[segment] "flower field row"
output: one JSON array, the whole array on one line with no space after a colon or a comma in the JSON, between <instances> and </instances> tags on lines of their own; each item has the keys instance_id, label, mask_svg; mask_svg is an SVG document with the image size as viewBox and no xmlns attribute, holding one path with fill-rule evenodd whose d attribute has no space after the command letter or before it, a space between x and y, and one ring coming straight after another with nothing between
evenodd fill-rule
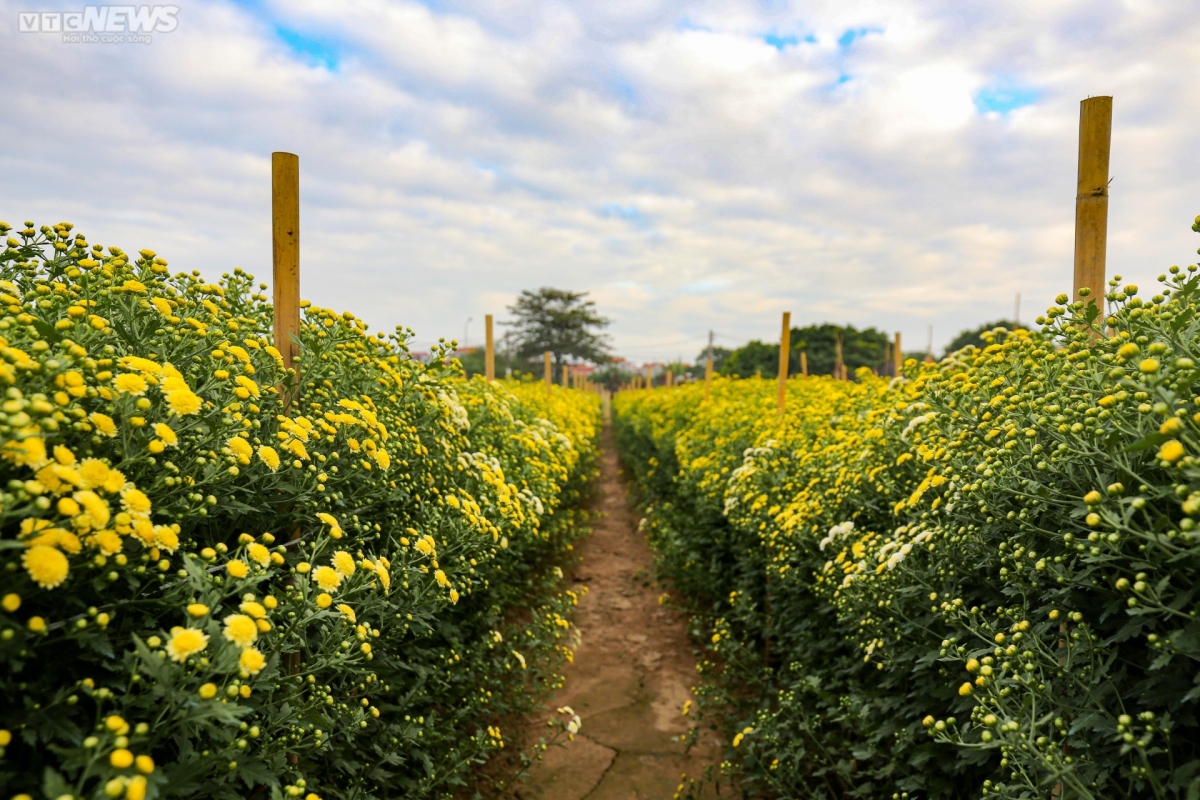
<instances>
[{"instance_id":1,"label":"flower field row","mask_svg":"<svg viewBox=\"0 0 1200 800\"><path fill-rule=\"evenodd\" d=\"M0 575L0 796L55 798L304 798L443 797L455 792L468 768L505 743L499 720L528 712L571 654L573 592L560 590L556 565L587 525L579 503L595 471L599 403L593 395L533 385L463 380L449 344L441 344L429 366L408 357L409 330L373 334L353 315L302 304L301 355L290 371L270 343L273 315L262 286L240 268L209 284L196 273L171 275L164 260L146 249L136 255L90 243L66 224L36 229L30 223L10 236L0 260Z\"/></svg>"},{"instance_id":2,"label":"flower field row","mask_svg":"<svg viewBox=\"0 0 1200 800\"><path fill-rule=\"evenodd\" d=\"M1192 798L1200 791L1200 601L1200 280L1194 266L1170 271L1152 298L1112 281L1105 318L1062 295L1033 332L996 330L984 349L967 348L936 364L906 363L904 377L888 381L861 370L854 382L802 377L788 382L786 414L776 416L774 381L715 380L707 403L701 386L623 393L614 402L619 447L645 507L645 527L663 573L690 602L707 649L700 704L727 716L731 756L723 769L748 795L795 798L891 797Z\"/></svg>"}]
</instances>

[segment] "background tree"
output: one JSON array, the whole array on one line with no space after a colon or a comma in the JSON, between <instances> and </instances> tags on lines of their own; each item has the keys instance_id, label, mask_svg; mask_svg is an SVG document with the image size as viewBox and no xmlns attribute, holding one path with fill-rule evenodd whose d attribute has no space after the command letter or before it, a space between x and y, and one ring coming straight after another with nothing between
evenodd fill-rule
<instances>
[{"instance_id":1,"label":"background tree","mask_svg":"<svg viewBox=\"0 0 1200 800\"><path fill-rule=\"evenodd\" d=\"M976 328L962 331L945 349L945 354L947 355L969 345L974 345L981 348L985 346L981 335L997 327L1003 327L1009 330L1015 330L1018 326L1011 321L1003 320L998 320L993 322L986 323Z\"/></svg>"},{"instance_id":2,"label":"background tree","mask_svg":"<svg viewBox=\"0 0 1200 800\"><path fill-rule=\"evenodd\" d=\"M553 357L556 381L563 364L570 359L585 360L597 364L607 363L609 356L609 341L600 331L609 324L609 320L597 314L593 301L586 300L587 293L543 287L535 292L524 290L508 310L516 321L509 322L516 344L516 356L527 362L540 362L544 352L550 351Z\"/></svg>"},{"instance_id":3,"label":"background tree","mask_svg":"<svg viewBox=\"0 0 1200 800\"><path fill-rule=\"evenodd\" d=\"M850 375L859 367L869 367L879 373L885 365L888 335L873 328L859 330L852 326L841 326L825 323L792 329L789 362L789 374L798 374L800 370L800 352L807 351L808 370L810 375L832 375L836 362L836 340L841 335L843 350L843 360ZM724 359L720 370L721 374L742 377L753 377L760 369L763 377L774 377L778 375L779 344L754 340L734 350Z\"/></svg>"},{"instance_id":4,"label":"background tree","mask_svg":"<svg viewBox=\"0 0 1200 800\"><path fill-rule=\"evenodd\" d=\"M725 362L734 351L724 347L714 346L712 350L713 366L714 374L722 374L721 370ZM687 372L697 379L703 379L705 370L705 363L708 356L708 349L706 346L697 356L694 363Z\"/></svg>"}]
</instances>

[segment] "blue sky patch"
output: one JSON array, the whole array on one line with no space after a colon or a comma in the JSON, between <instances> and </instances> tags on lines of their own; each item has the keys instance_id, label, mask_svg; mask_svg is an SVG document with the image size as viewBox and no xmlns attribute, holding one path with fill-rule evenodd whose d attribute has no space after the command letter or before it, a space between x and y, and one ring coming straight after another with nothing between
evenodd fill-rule
<instances>
[{"instance_id":1,"label":"blue sky patch","mask_svg":"<svg viewBox=\"0 0 1200 800\"><path fill-rule=\"evenodd\" d=\"M1016 109L1031 105L1037 102L1041 96L1041 92L1035 88L1009 84L1002 84L981 89L974 97L974 103L978 112L982 114L991 112L1006 114Z\"/></svg>"},{"instance_id":2,"label":"blue sky patch","mask_svg":"<svg viewBox=\"0 0 1200 800\"><path fill-rule=\"evenodd\" d=\"M767 44L781 51L790 46L795 46L800 42L796 35L786 36L771 33L764 36L763 39Z\"/></svg>"},{"instance_id":3,"label":"blue sky patch","mask_svg":"<svg viewBox=\"0 0 1200 800\"><path fill-rule=\"evenodd\" d=\"M629 223L637 229L645 230L652 226L650 218L631 205L623 205L615 203L610 203L601 207L599 214L603 217L620 219Z\"/></svg>"},{"instance_id":4,"label":"blue sky patch","mask_svg":"<svg viewBox=\"0 0 1200 800\"><path fill-rule=\"evenodd\" d=\"M855 29L848 29L838 38L837 42L840 48L847 49L856 41L865 37L870 34L880 34L884 32L881 28L869 27L863 27Z\"/></svg>"},{"instance_id":5,"label":"blue sky patch","mask_svg":"<svg viewBox=\"0 0 1200 800\"><path fill-rule=\"evenodd\" d=\"M278 26L274 29L280 41L284 43L291 52L310 64L322 66L327 70L332 72L337 70L339 59L339 53L334 43L326 39L310 36Z\"/></svg>"}]
</instances>

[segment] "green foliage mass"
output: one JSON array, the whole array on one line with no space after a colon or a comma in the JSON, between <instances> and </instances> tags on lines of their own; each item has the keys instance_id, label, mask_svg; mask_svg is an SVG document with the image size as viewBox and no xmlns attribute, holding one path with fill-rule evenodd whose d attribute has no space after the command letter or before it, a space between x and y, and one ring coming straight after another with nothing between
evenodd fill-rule
<instances>
[{"instance_id":1,"label":"green foliage mass","mask_svg":"<svg viewBox=\"0 0 1200 800\"><path fill-rule=\"evenodd\" d=\"M807 352L808 371L810 375L832 375L836 362L836 340L841 336L843 347L843 360L850 373L863 366L878 372L884 369L888 336L872 327L861 331L851 326L841 326L824 323L790 330L789 374L799 374L801 370L800 352ZM745 378L753 377L760 372L763 377L775 377L779 369L779 344L754 340L726 354L716 369L723 375Z\"/></svg>"}]
</instances>

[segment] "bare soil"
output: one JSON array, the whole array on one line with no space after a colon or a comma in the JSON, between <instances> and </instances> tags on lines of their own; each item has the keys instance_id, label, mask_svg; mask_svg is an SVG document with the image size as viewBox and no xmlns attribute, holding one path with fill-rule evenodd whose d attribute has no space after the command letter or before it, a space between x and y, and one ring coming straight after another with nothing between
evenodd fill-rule
<instances>
[{"instance_id":1,"label":"bare soil","mask_svg":"<svg viewBox=\"0 0 1200 800\"><path fill-rule=\"evenodd\" d=\"M607 427L602 442L601 475L593 508L602 513L591 536L576 546L582 558L571 578L589 589L577 607L574 621L583 638L572 663L565 668L566 686L550 699L551 706L570 706L583 719L580 733L563 747L551 748L525 779L513 786L512 797L523 800L671 800L684 774L699 779L705 766L719 762L723 746L713 731L705 729L689 753L680 741L694 717L683 717L682 709L696 680L694 648L688 637L684 615L660 604L650 549L638 529L638 519L629 504L619 470L612 433Z\"/></svg>"}]
</instances>

